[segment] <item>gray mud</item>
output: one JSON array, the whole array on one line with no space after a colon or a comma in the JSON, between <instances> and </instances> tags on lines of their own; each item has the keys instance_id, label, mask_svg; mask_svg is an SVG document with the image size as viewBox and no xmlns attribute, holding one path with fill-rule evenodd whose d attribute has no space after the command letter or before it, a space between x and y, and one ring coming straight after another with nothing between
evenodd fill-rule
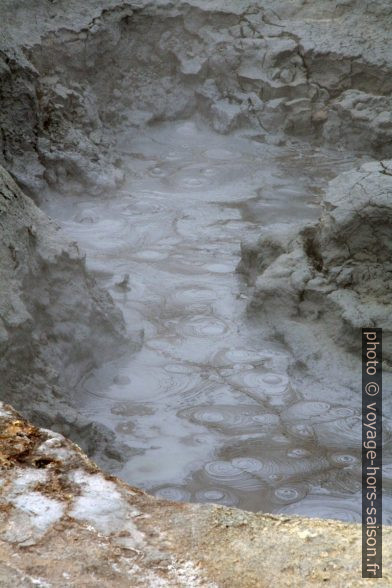
<instances>
[{"instance_id":1,"label":"gray mud","mask_svg":"<svg viewBox=\"0 0 392 588\"><path fill-rule=\"evenodd\" d=\"M269 336L254 313L246 311L251 291L241 275L234 273L240 259L241 238L258 236L261 227L275 223L312 222L319 216L319 197L331 176L353 166L353 156L340 151L314 149L296 140L282 147L267 145L242 132L224 138L194 120L162 125L120 139L126 179L124 187L109 198L52 198L47 207L49 214L60 220L65 231L87 254L87 265L123 312L128 330L144 329L144 346L136 355L107 364L85 377L80 411L86 419L100 422L113 431L119 441L139 451L115 470L124 479L163 497L176 500L223 503L257 511L302 513L307 515L355 520L359 519L360 459L358 440L359 406L351 391L330 393L326 402L317 389L307 393L290 375L293 358L287 348Z\"/></svg>"},{"instance_id":2,"label":"gray mud","mask_svg":"<svg viewBox=\"0 0 392 588\"><path fill-rule=\"evenodd\" d=\"M358 176L340 173L392 155L391 74L389 40L392 10L387 1L245 2L78 0L49 2L4 0L0 9L6 28L0 43L1 118L0 161L29 196L60 223L67 238L57 247L53 224L20 194L9 207L11 219L0 249L4 298L11 309L5 345L13 363L2 396L37 422L74 438L103 466L164 498L236 505L249 509L360 520L360 407L357 344L361 324L386 324L392 302L387 281L379 276L389 267L384 255L378 258L376 291L367 278L362 250L370 240L359 231L357 259L351 259L341 251L358 219L345 220L339 197L336 227L328 214L340 193L355 201L350 182ZM388 166L371 170L386 223L381 235L387 245L392 217L389 202ZM325 264L323 275L298 239L308 225ZM364 199L366 231L372 225L369 184ZM385 513L388 521L390 465L385 468ZM12 305L17 296L27 304L28 317ZM392 428L385 422L386 456ZM325 199L332 178L335 197ZM16 282L8 279L19 263ZM31 225L40 218L37 236Z\"/></svg>"}]
</instances>

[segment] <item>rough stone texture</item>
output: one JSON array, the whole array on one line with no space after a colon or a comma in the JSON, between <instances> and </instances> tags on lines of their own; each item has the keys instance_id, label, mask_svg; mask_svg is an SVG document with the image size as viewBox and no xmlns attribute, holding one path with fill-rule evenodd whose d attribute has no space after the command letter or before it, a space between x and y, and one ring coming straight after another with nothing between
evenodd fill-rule
<instances>
[{"instance_id":1,"label":"rough stone texture","mask_svg":"<svg viewBox=\"0 0 392 588\"><path fill-rule=\"evenodd\" d=\"M390 9L385 2L323 0L316 3L265 1L169 2L82 0L48 2L3 0L1 10L5 32L0 39L0 93L1 115L0 156L5 167L14 174L21 186L38 200L48 185L67 193L90 191L103 194L113 190L122 182L121 153L125 146L120 138L141 125L201 113L219 133L227 133L239 127L247 126L267 141L284 141L285 134L305 135L320 143L332 143L385 157L391 154L392 126L390 116L391 71L388 38L392 16Z\"/></svg>"},{"instance_id":2,"label":"rough stone texture","mask_svg":"<svg viewBox=\"0 0 392 588\"><path fill-rule=\"evenodd\" d=\"M86 271L85 260L76 243L70 243L53 221L49 220L17 186L9 174L0 166L0 374L2 399L11 402L37 423L48 426L66 427L87 450L96 454L113 444L113 435L101 427L82 419L72 407L73 396L77 393L78 381L85 372L105 360L126 347L130 353L136 344L127 341L122 316L115 308L109 295L98 288Z\"/></svg>"},{"instance_id":3,"label":"rough stone texture","mask_svg":"<svg viewBox=\"0 0 392 588\"><path fill-rule=\"evenodd\" d=\"M361 526L314 519L253 514L219 506L188 505L158 500L103 473L74 445L59 434L32 426L6 405L0 405L0 463L2 470L2 482L0 490L0 583L4 588L47 587L166 587L207 588L240 586L244 588L271 586L288 587L319 586L354 587L367 585L368 581L360 578L361 552ZM392 580L391 555L392 551L392 530L386 527L383 534L384 576L377 585L390 587Z\"/></svg>"},{"instance_id":4,"label":"rough stone texture","mask_svg":"<svg viewBox=\"0 0 392 588\"><path fill-rule=\"evenodd\" d=\"M2 0L0 50L0 158L4 166L38 202L53 189L63 193L111 193L122 181L121 154L126 148L126 134L142 125L199 113L221 134L246 126L264 141L284 142L286 134L308 136L316 143L332 143L388 158L392 154L390 33L392 9L387 0L251 1L198 0L145 2L114 0ZM159 501L100 472L75 446L56 433L35 428L7 408L1 418L2 501L0 511L0 584L4 586L307 586L360 586L360 527L332 522L249 514L221 507L176 504ZM82 255L17 188L9 175L0 172L0 372L3 396L39 424L50 427L54 416L91 453L105 454L113 440L103 429L82 421L72 408L72 390L77 384L66 367L79 363L78 374L106 357L106 343L116 348L124 339L122 324L108 297L98 290L86 272ZM321 222L311 227L271 227L256 244L244 245L242 269L255 280L254 304L274 332L282 336L312 373L339 360L338 346L356 350L358 328L364 324L384 326L388 349L391 334L387 314L390 308L389 265L391 210L388 200L391 188L390 164L384 162L344 175L331 184ZM384 529L385 577L378 585L391 585L391 531ZM110 455L126 455L126 449L113 447Z\"/></svg>"},{"instance_id":5,"label":"rough stone texture","mask_svg":"<svg viewBox=\"0 0 392 588\"><path fill-rule=\"evenodd\" d=\"M364 163L359 169L343 173L331 181L322 203L322 216L316 224L303 227L296 225L277 225L266 229L257 241L242 244L242 261L238 269L247 274L254 286L251 305L291 347L296 357L317 374L324 372L325 377L330 378L331 357L335 357L332 365L343 365L347 382L357 371L356 359L360 350L362 327L381 327L383 331L384 351L383 356L385 369L390 371L391 365L392 334L390 319L392 300L391 282L392 172L392 161ZM345 355L342 350L355 352L356 356Z\"/></svg>"}]
</instances>

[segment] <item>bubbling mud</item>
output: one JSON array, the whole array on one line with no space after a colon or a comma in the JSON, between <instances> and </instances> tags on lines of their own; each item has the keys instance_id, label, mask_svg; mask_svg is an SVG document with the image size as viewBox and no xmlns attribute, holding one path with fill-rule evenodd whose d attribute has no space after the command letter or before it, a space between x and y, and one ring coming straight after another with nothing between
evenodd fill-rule
<instances>
[{"instance_id":1,"label":"bubbling mud","mask_svg":"<svg viewBox=\"0 0 392 588\"><path fill-rule=\"evenodd\" d=\"M126 184L115 194L93 198L53 198L46 208L87 254L87 265L121 308L130 332L144 330L144 344L137 356L123 357L86 375L79 408L84 415L109 427L121 441L138 450L114 471L126 481L149 490L160 498L183 501L214 502L253 510L360 520L355 477L344 477L345 471L358 469L359 412L351 397L331 393L327 401L291 378L289 368L292 358L282 344L263 337L263 326L246 312L249 289L235 269L239 261L241 237L260 233L260 226L295 218L314 220L319 214L317 198L332 175L352 166L352 156L314 149L297 142L280 146L267 145L241 134L222 137L191 121L146 128L131 136L123 155Z\"/></svg>"}]
</instances>

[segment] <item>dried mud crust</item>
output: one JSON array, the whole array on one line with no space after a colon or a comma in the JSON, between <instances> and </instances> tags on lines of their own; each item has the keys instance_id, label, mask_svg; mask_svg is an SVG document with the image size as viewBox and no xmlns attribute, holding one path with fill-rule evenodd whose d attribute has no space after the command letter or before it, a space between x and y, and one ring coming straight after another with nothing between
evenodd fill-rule
<instances>
[{"instance_id":1,"label":"dried mud crust","mask_svg":"<svg viewBox=\"0 0 392 588\"><path fill-rule=\"evenodd\" d=\"M100 471L77 447L61 435L32 426L8 406L2 404L0 410L2 481L0 500L0 580L3 587L47 586L170 587L262 587L274 584L280 586L362 586L367 582L360 577L361 526L336 522L246 513L240 510L216 506L188 505L155 499ZM392 540L392 530L384 528L384 577L380 584L387 587L392 580L389 557Z\"/></svg>"}]
</instances>

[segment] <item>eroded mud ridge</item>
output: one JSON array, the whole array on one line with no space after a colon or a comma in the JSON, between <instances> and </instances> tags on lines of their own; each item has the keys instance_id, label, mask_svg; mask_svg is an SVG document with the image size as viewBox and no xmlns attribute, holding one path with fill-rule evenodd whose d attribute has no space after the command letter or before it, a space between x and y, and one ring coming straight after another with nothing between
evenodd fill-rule
<instances>
[{"instance_id":1,"label":"eroded mud ridge","mask_svg":"<svg viewBox=\"0 0 392 588\"><path fill-rule=\"evenodd\" d=\"M53 1L43 12L39 3L3 4L8 36L3 39L1 79L2 164L45 212L40 212L3 173L6 227L1 254L14 290L4 292L4 383L3 397L39 423L72 437L109 470L163 498L234 505L257 511L295 513L354 521L360 519L360 369L356 357L362 325L383 325L388 342L390 298L388 256L374 248L381 241L389 252L391 171L386 159L392 155L391 74L385 42L392 9L384 2L261 2L161 3ZM385 419L385 522L390 521L389 462L390 420ZM371 240L372 222L383 219L376 241ZM61 224L61 232L48 222L46 214ZM37 17L37 27L28 27L32 10Z\"/></svg>"}]
</instances>

